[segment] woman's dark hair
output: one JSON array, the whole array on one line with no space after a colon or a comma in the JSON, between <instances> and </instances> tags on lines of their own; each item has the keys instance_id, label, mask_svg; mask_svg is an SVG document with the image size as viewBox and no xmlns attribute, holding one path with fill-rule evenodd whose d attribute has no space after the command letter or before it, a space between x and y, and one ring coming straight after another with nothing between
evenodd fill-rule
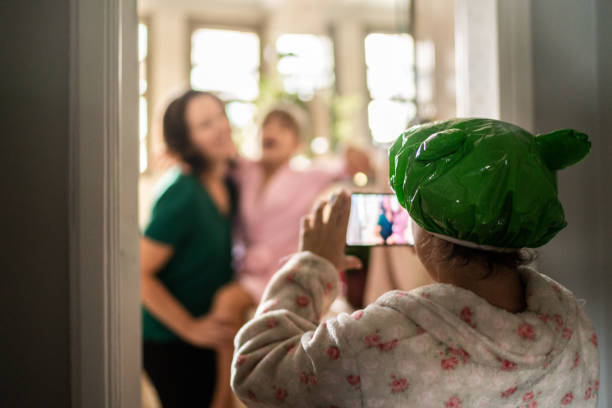
<instances>
[{"instance_id":1,"label":"woman's dark hair","mask_svg":"<svg viewBox=\"0 0 612 408\"><path fill-rule=\"evenodd\" d=\"M266 126L268 124L273 121L278 121L282 127L290 130L299 138L301 133L299 125L296 119L288 112L284 110L278 109L274 109L267 114L262 122L262 126Z\"/></svg>"},{"instance_id":2,"label":"woman's dark hair","mask_svg":"<svg viewBox=\"0 0 612 408\"><path fill-rule=\"evenodd\" d=\"M212 98L224 107L223 101L214 94L208 92L198 91L190 89L174 100L167 107L163 117L163 137L169 151L179 156L179 158L191 167L194 173L199 174L207 170L209 164L207 158L199 151L195 147L190 139L186 119L186 108L190 100L198 96L207 96Z\"/></svg>"}]
</instances>

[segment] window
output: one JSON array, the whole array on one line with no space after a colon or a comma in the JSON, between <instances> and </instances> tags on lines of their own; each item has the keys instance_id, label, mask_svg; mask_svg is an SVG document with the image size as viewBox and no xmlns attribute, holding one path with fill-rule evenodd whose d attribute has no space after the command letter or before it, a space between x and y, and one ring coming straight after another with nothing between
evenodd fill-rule
<instances>
[{"instance_id":1,"label":"window","mask_svg":"<svg viewBox=\"0 0 612 408\"><path fill-rule=\"evenodd\" d=\"M149 167L149 103L150 85L148 79L148 65L147 67L149 42L148 27L145 23L139 23L138 28L138 48L139 70L139 147L140 173L144 173Z\"/></svg>"},{"instance_id":2,"label":"window","mask_svg":"<svg viewBox=\"0 0 612 408\"><path fill-rule=\"evenodd\" d=\"M254 102L259 97L260 61L260 41L256 32L207 28L197 28L191 34L191 62L190 83L193 88L198 90L214 92L227 102L226 110L234 131L236 142L241 152L247 156L252 156L256 150L256 141L253 136L257 131L255 121L256 108Z\"/></svg>"},{"instance_id":3,"label":"window","mask_svg":"<svg viewBox=\"0 0 612 408\"><path fill-rule=\"evenodd\" d=\"M277 53L279 58L277 68L283 82L283 88L288 93L297 94L300 99L305 101L311 100L317 91L330 89L334 82L334 60L332 43L329 37L306 34L283 34L278 37L276 44Z\"/></svg>"},{"instance_id":4,"label":"window","mask_svg":"<svg viewBox=\"0 0 612 408\"><path fill-rule=\"evenodd\" d=\"M333 44L329 37L309 34L293 34L289 33L279 35L276 42L276 50L278 58L277 70L282 82L283 91L287 94L294 95L301 104L308 118L310 134L304 135L306 141L310 136L310 151L317 156L327 153L330 147L331 98L335 79ZM303 154L296 157L292 164L297 168L303 167L309 160Z\"/></svg>"},{"instance_id":5,"label":"window","mask_svg":"<svg viewBox=\"0 0 612 408\"><path fill-rule=\"evenodd\" d=\"M365 39L365 55L367 71L367 86L370 98L368 106L368 121L373 140L377 143L388 143L394 140L416 116L414 60L414 40L407 34L369 33Z\"/></svg>"}]
</instances>

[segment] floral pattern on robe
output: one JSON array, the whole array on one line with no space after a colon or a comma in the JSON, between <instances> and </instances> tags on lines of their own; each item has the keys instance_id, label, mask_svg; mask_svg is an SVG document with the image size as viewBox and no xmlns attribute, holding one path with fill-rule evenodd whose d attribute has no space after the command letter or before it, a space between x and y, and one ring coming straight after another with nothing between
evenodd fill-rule
<instances>
[{"instance_id":1,"label":"floral pattern on robe","mask_svg":"<svg viewBox=\"0 0 612 408\"><path fill-rule=\"evenodd\" d=\"M241 329L235 340L236 349L232 369L232 387L247 406L328 407L417 407L456 408L479 407L535 408L540 407L596 407L599 372L597 338L590 321L571 292L549 278L531 269L521 268L520 273L526 289L527 311L513 314L493 306L472 292L449 284L432 284L408 292L392 291L385 294L367 308L323 322L318 322L338 293L338 273L330 262L307 252L295 255L277 272L268 286L254 318Z\"/></svg>"}]
</instances>

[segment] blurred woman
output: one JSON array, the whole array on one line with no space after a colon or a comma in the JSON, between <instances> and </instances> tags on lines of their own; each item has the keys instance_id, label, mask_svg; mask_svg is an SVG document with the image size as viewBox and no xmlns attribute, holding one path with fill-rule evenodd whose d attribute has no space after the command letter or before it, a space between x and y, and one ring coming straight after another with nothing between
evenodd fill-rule
<instances>
[{"instance_id":1,"label":"blurred woman","mask_svg":"<svg viewBox=\"0 0 612 408\"><path fill-rule=\"evenodd\" d=\"M211 312L214 297L220 288L231 281L232 214L235 207L235 191L228 177L230 159L235 155L229 122L222 102L215 95L190 90L169 104L163 119L163 136L168 149L190 168L189 175L176 167L164 176L150 219L140 243L143 310L143 352L144 368L155 387L164 408L181 407L209 406L213 396L217 366L215 349L231 343L235 331L223 319L220 313Z\"/></svg>"}]
</instances>

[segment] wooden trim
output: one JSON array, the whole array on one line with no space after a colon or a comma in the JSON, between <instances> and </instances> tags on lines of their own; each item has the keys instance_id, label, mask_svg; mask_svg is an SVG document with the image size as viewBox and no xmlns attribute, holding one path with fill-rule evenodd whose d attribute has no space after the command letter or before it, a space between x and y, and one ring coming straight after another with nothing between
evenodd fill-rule
<instances>
[{"instance_id":1,"label":"wooden trim","mask_svg":"<svg viewBox=\"0 0 612 408\"><path fill-rule=\"evenodd\" d=\"M225 30L248 32L257 32L259 36L261 30L261 24L257 23L237 23L229 21L226 22L217 20L211 21L205 19L197 18L188 18L188 25L190 32L194 31L196 29L201 28L205 28Z\"/></svg>"},{"instance_id":2,"label":"wooden trim","mask_svg":"<svg viewBox=\"0 0 612 408\"><path fill-rule=\"evenodd\" d=\"M472 116L499 119L500 88L499 83L499 67L497 5L502 0L455 0L455 43L457 116L466 117Z\"/></svg>"},{"instance_id":3,"label":"wooden trim","mask_svg":"<svg viewBox=\"0 0 612 408\"><path fill-rule=\"evenodd\" d=\"M138 176L138 155L137 108L137 21L135 0L71 0L70 113L70 206L69 211L70 229L71 353L72 407L136 407L140 405L140 312L138 254L137 184Z\"/></svg>"},{"instance_id":4,"label":"wooden trim","mask_svg":"<svg viewBox=\"0 0 612 408\"><path fill-rule=\"evenodd\" d=\"M531 8L532 0L519 0L511 1L497 0L493 2L486 0L456 0L455 5L455 18L457 110L459 116L483 116L497 118L517 124L529 130L533 130L533 90L531 16Z\"/></svg>"}]
</instances>

